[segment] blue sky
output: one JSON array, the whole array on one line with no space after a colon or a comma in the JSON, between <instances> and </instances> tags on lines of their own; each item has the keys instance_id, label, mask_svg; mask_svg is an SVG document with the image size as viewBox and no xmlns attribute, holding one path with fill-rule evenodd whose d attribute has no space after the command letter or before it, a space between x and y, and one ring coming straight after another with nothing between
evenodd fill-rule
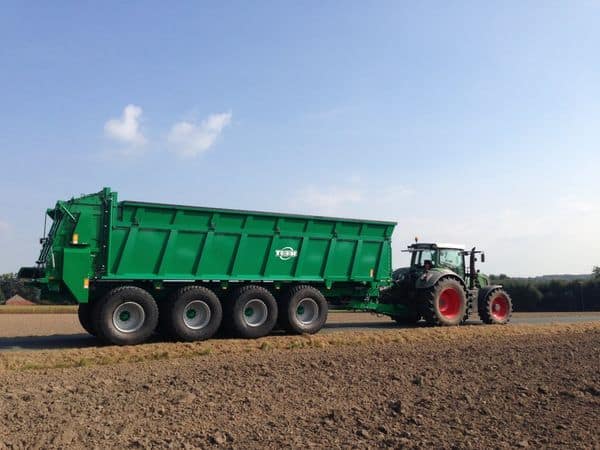
<instances>
[{"instance_id":1,"label":"blue sky","mask_svg":"<svg viewBox=\"0 0 600 450\"><path fill-rule=\"evenodd\" d=\"M13 271L36 260L45 209L61 199L111 186L125 199L396 220L394 265L403 265L407 256L399 251L417 235L423 241L450 241L485 247L488 257L482 271L518 275L553 273L589 273L593 265L600 265L600 181L600 57L599 3L595 2L210 2L106 2L2 3L0 18L0 191L0 272Z\"/></svg>"}]
</instances>

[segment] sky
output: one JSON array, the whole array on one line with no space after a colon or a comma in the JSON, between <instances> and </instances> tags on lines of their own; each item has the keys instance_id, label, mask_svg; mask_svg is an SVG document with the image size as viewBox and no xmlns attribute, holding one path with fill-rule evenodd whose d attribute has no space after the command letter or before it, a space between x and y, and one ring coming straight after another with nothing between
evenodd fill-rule
<instances>
[{"instance_id":1,"label":"sky","mask_svg":"<svg viewBox=\"0 0 600 450\"><path fill-rule=\"evenodd\" d=\"M398 221L393 237L394 267L408 264L403 248L414 240L460 243L485 249L487 258L481 272L526 276L563 273L589 273L600 261L600 26L600 3L591 1L413 2L384 1L210 2L1 2L0 21L0 274L33 265L39 253L44 211L57 201L111 186L122 199Z\"/></svg>"}]
</instances>

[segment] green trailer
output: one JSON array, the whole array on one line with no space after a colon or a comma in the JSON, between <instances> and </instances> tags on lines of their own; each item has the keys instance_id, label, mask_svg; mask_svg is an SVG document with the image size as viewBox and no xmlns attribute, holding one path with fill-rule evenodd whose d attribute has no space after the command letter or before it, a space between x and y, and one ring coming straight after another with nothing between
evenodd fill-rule
<instances>
[{"instance_id":1,"label":"green trailer","mask_svg":"<svg viewBox=\"0 0 600 450\"><path fill-rule=\"evenodd\" d=\"M41 289L43 298L78 302L80 323L86 330L107 342L115 344L133 344L145 341L155 331L183 340L198 340L211 338L221 326L239 337L259 337L270 333L275 327L297 333L315 333L324 325L327 315L328 301L357 302L374 297L391 284L391 237L396 223L162 204L117 200L117 193L106 188L97 193L59 202L46 212L52 223L49 233L41 239L42 249L35 267L22 268L18 275Z\"/></svg>"}]
</instances>

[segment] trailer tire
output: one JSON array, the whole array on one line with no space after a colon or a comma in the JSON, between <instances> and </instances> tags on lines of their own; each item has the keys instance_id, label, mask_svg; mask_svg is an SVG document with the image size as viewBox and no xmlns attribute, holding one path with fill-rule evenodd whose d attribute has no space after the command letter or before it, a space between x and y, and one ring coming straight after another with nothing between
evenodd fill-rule
<instances>
[{"instance_id":1,"label":"trailer tire","mask_svg":"<svg viewBox=\"0 0 600 450\"><path fill-rule=\"evenodd\" d=\"M512 300L508 293L504 289L498 288L491 291L480 301L478 310L481 320L486 324L498 324L502 325L509 322L512 314Z\"/></svg>"},{"instance_id":2,"label":"trailer tire","mask_svg":"<svg viewBox=\"0 0 600 450\"><path fill-rule=\"evenodd\" d=\"M209 339L217 332L221 324L223 315L221 303L216 294L211 290L205 287L199 286L188 286L178 290L169 304L163 306L163 311L167 313L164 321L164 325L170 335L180 340L189 341L197 341Z\"/></svg>"},{"instance_id":3,"label":"trailer tire","mask_svg":"<svg viewBox=\"0 0 600 450\"><path fill-rule=\"evenodd\" d=\"M270 333L277 322L278 312L277 302L272 294L266 289L260 286L252 285L248 285L235 290L230 299L225 305L225 314L224 314L226 333L237 337L246 338L256 338L264 336Z\"/></svg>"},{"instance_id":4,"label":"trailer tire","mask_svg":"<svg viewBox=\"0 0 600 450\"><path fill-rule=\"evenodd\" d=\"M132 345L139 344L147 340L156 328L159 315L157 303L151 295L143 289L132 286L124 286L113 289L100 301L95 304L93 310L94 328L97 332L97 336L106 342L115 345Z\"/></svg>"},{"instance_id":5,"label":"trailer tire","mask_svg":"<svg viewBox=\"0 0 600 450\"><path fill-rule=\"evenodd\" d=\"M291 288L283 297L281 303L281 310L279 316L279 324L281 328L288 332L299 334L313 334L318 332L326 322L328 313L328 304L326 299L320 291L314 287L307 285L300 285Z\"/></svg>"},{"instance_id":6,"label":"trailer tire","mask_svg":"<svg viewBox=\"0 0 600 450\"><path fill-rule=\"evenodd\" d=\"M427 323L431 325L442 326L450 326L459 325L462 321L466 313L467 303L467 298L463 286L458 280L451 278L442 278L430 289L425 292L423 301L424 307L423 315Z\"/></svg>"},{"instance_id":7,"label":"trailer tire","mask_svg":"<svg viewBox=\"0 0 600 450\"><path fill-rule=\"evenodd\" d=\"M92 336L96 336L96 332L93 325L92 314L93 309L91 303L81 303L78 307L78 317L80 324L84 330Z\"/></svg>"}]
</instances>

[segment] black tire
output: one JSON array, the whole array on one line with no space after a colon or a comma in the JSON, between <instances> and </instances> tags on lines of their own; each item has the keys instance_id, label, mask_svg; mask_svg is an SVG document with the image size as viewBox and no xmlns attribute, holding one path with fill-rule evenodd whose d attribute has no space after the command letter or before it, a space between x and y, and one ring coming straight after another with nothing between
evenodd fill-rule
<instances>
[{"instance_id":1,"label":"black tire","mask_svg":"<svg viewBox=\"0 0 600 450\"><path fill-rule=\"evenodd\" d=\"M321 292L317 289L308 285L300 285L291 288L282 298L281 306L279 314L279 324L281 328L287 332L298 334L313 334L318 332L326 322L328 313L328 305L327 301Z\"/></svg>"},{"instance_id":2,"label":"black tire","mask_svg":"<svg viewBox=\"0 0 600 450\"><path fill-rule=\"evenodd\" d=\"M512 299L504 289L498 288L489 292L486 296L479 304L479 315L482 321L486 324L498 324L502 325L509 322L513 311L512 303Z\"/></svg>"},{"instance_id":3,"label":"black tire","mask_svg":"<svg viewBox=\"0 0 600 450\"><path fill-rule=\"evenodd\" d=\"M159 314L157 305L153 297L146 291L140 288L132 286L123 286L112 290L100 301L95 303L92 314L94 326L98 337L108 343L116 345L133 345L142 343L149 338L157 326Z\"/></svg>"},{"instance_id":4,"label":"black tire","mask_svg":"<svg viewBox=\"0 0 600 450\"><path fill-rule=\"evenodd\" d=\"M458 280L451 278L442 278L435 286L424 293L423 304L424 308L423 315L428 324L438 326L450 326L459 325L465 316L467 308L467 298L463 287Z\"/></svg>"},{"instance_id":5,"label":"black tire","mask_svg":"<svg viewBox=\"0 0 600 450\"><path fill-rule=\"evenodd\" d=\"M271 293L266 289L262 287L254 285L247 285L236 290L224 305L224 316L225 334L243 338L256 338L264 336L270 333L277 321L278 311L277 302Z\"/></svg>"},{"instance_id":6,"label":"black tire","mask_svg":"<svg viewBox=\"0 0 600 450\"><path fill-rule=\"evenodd\" d=\"M97 336L93 326L92 313L93 309L91 303L81 303L78 307L78 317L80 324L84 330L93 336Z\"/></svg>"},{"instance_id":7,"label":"black tire","mask_svg":"<svg viewBox=\"0 0 600 450\"><path fill-rule=\"evenodd\" d=\"M178 290L169 304L164 303L160 313L166 314L161 321L169 335L179 340L190 341L197 341L209 339L217 332L221 324L223 315L221 303L215 293L210 289L200 286L188 286Z\"/></svg>"}]
</instances>

